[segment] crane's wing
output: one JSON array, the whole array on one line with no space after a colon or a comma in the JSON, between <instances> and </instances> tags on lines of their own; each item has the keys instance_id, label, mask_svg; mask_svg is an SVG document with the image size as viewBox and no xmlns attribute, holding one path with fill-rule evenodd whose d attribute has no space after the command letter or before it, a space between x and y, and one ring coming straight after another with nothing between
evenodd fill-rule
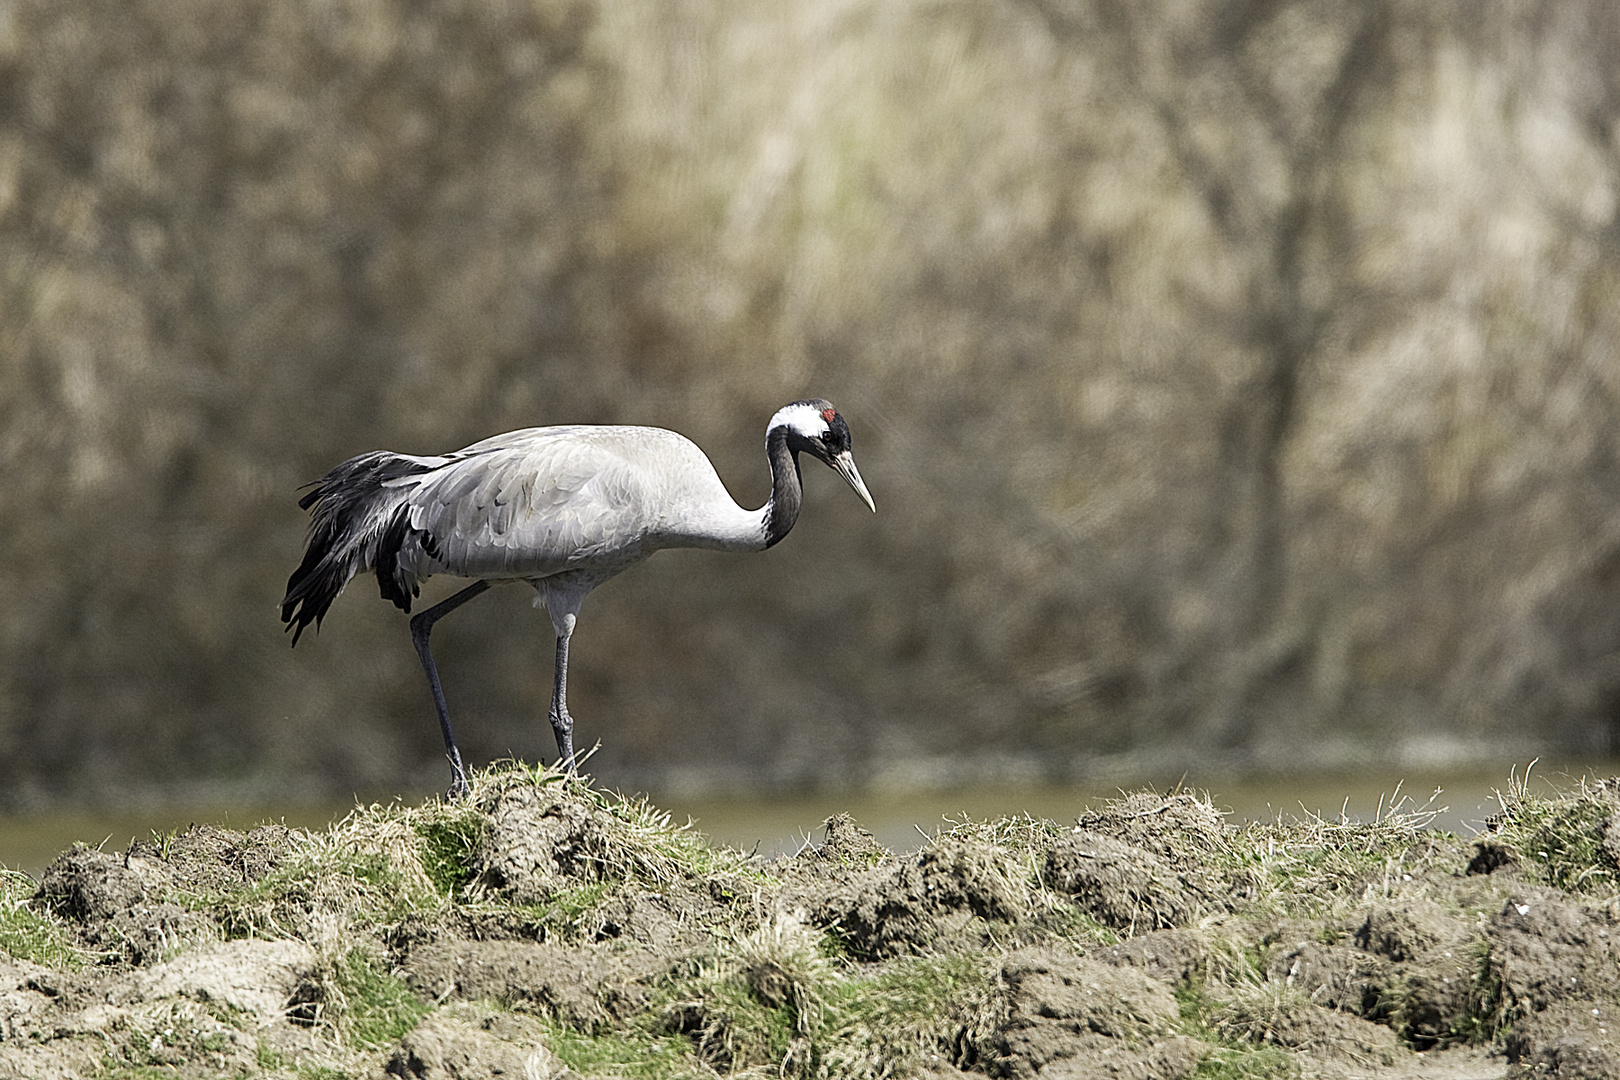
<instances>
[{"instance_id":1,"label":"crane's wing","mask_svg":"<svg viewBox=\"0 0 1620 1080\"><path fill-rule=\"evenodd\" d=\"M662 524L671 500L686 483L671 484L671 476L688 477L696 457L711 476L714 468L693 444L675 433L653 428L553 427L515 432L481 442L449 456L443 466L397 482L410 487L409 538L401 550L400 565L419 578L443 570L466 576L536 578L574 569L620 569L650 553L643 541Z\"/></svg>"}]
</instances>

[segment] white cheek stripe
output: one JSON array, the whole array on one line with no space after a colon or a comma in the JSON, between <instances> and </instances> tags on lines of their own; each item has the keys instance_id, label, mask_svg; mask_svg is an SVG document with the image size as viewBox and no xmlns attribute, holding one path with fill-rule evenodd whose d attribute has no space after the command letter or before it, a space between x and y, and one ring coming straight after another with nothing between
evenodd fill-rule
<instances>
[{"instance_id":1,"label":"white cheek stripe","mask_svg":"<svg viewBox=\"0 0 1620 1080\"><path fill-rule=\"evenodd\" d=\"M783 407L774 414L767 427L767 432L781 426L788 426L806 438L816 438L824 436L829 433L829 427L817 409L809 405L799 403Z\"/></svg>"}]
</instances>

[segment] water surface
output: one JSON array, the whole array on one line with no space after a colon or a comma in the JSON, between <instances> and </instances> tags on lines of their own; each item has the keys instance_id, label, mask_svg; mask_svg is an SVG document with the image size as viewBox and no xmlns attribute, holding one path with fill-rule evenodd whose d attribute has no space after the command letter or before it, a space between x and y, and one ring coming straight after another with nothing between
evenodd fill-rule
<instances>
[{"instance_id":1,"label":"water surface","mask_svg":"<svg viewBox=\"0 0 1620 1080\"><path fill-rule=\"evenodd\" d=\"M1431 827L1467 836L1480 831L1486 819L1501 809L1496 793L1526 775L1523 763L1504 763L1496 767L1220 780L1201 785L1190 778L1130 783L1063 786L982 786L939 792L817 794L767 799L684 798L675 794L655 801L681 822L689 816L696 827L718 843L769 854L795 851L810 839L820 840L820 824L835 812L846 811L891 850L913 850L956 818L986 819L1023 814L1068 823L1095 804L1145 786L1164 792L1176 788L1206 794L1234 825L1312 814L1328 819L1370 820L1394 806L1405 812L1425 810L1433 814ZM1532 792L1544 795L1577 787L1581 778L1620 775L1620 762L1586 761L1551 765L1538 761L1530 772Z\"/></svg>"},{"instance_id":2,"label":"water surface","mask_svg":"<svg viewBox=\"0 0 1620 1080\"><path fill-rule=\"evenodd\" d=\"M985 786L939 791L825 793L743 798L652 793L653 802L718 843L768 855L791 853L821 835L820 824L836 812L847 812L892 850L911 850L961 816L984 819L1023 814L1068 823L1096 803L1145 786L1206 792L1233 823L1315 814L1328 819L1368 820L1396 805L1407 811L1424 808L1434 812L1432 827L1470 836L1500 807L1495 795L1525 774L1522 762L1464 769L1393 771L1200 782L1196 779L1068 786ZM243 807L210 806L116 813L77 812L23 817L0 817L0 865L38 875L56 854L77 842L121 852L132 842L198 823L245 830L261 823L278 821L294 827L321 828L345 816L355 803ZM1537 762L1531 771L1531 791L1544 795L1575 787L1581 778L1620 775L1620 761ZM413 802L429 797L426 792L404 797Z\"/></svg>"}]
</instances>

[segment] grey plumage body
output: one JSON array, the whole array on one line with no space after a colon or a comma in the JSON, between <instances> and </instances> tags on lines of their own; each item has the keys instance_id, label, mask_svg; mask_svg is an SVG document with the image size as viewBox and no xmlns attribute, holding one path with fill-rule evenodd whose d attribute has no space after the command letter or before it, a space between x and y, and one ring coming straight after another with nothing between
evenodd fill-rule
<instances>
[{"instance_id":1,"label":"grey plumage body","mask_svg":"<svg viewBox=\"0 0 1620 1080\"><path fill-rule=\"evenodd\" d=\"M705 454L684 436L659 428L612 426L558 426L511 431L442 456L411 456L379 450L350 459L315 483L299 505L313 511L309 543L303 562L290 578L281 616L297 639L310 622L318 623L354 574L375 571L382 596L408 612L422 582L440 572L474 579L474 584L412 619L412 634L430 684L452 768L452 796L467 788L428 640L433 623L494 583L517 581L531 583L549 613L558 641L551 719L563 763L573 765L572 722L566 708L567 646L580 606L594 587L664 547L699 547L733 551L760 551L784 537L796 518L802 497L797 454L809 452L839 471L869 506L873 503L853 463L847 426L828 402L813 400L787 405L773 417L765 440L772 471L772 496L759 510L745 510L732 499Z\"/></svg>"},{"instance_id":2,"label":"grey plumage body","mask_svg":"<svg viewBox=\"0 0 1620 1080\"><path fill-rule=\"evenodd\" d=\"M491 580L517 579L542 583L552 575L592 571L608 577L663 547L697 546L736 550L761 550L767 541L758 513L750 513L734 503L707 457L683 435L657 428L572 426L528 429L486 440L448 457L428 473L385 482L409 503L410 535L399 556L401 574L420 581L441 572ZM428 537L440 538L431 552L422 541Z\"/></svg>"}]
</instances>

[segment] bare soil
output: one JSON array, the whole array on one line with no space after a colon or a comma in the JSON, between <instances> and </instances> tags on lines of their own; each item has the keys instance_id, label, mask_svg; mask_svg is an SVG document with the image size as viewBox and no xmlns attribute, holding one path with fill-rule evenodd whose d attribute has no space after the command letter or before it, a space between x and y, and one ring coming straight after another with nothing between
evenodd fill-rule
<instances>
[{"instance_id":1,"label":"bare soil","mask_svg":"<svg viewBox=\"0 0 1620 1080\"><path fill-rule=\"evenodd\" d=\"M1489 834L1470 840L1424 830L1421 812L1365 824L1313 820L1234 829L1201 796L1139 792L1072 822L953 822L916 853L887 852L845 815L828 820L822 841L775 862L710 848L645 805L603 793L583 781L515 768L483 775L464 804L363 809L325 834L269 826L244 833L199 826L115 853L79 847L62 854L36 882L12 873L0 912L0 1077L487 1077L784 1075L1054 1078L1302 1077L1437 1078L1620 1077L1620 914L1611 829L1620 801L1604 784L1544 805L1511 798Z\"/></svg>"}]
</instances>

